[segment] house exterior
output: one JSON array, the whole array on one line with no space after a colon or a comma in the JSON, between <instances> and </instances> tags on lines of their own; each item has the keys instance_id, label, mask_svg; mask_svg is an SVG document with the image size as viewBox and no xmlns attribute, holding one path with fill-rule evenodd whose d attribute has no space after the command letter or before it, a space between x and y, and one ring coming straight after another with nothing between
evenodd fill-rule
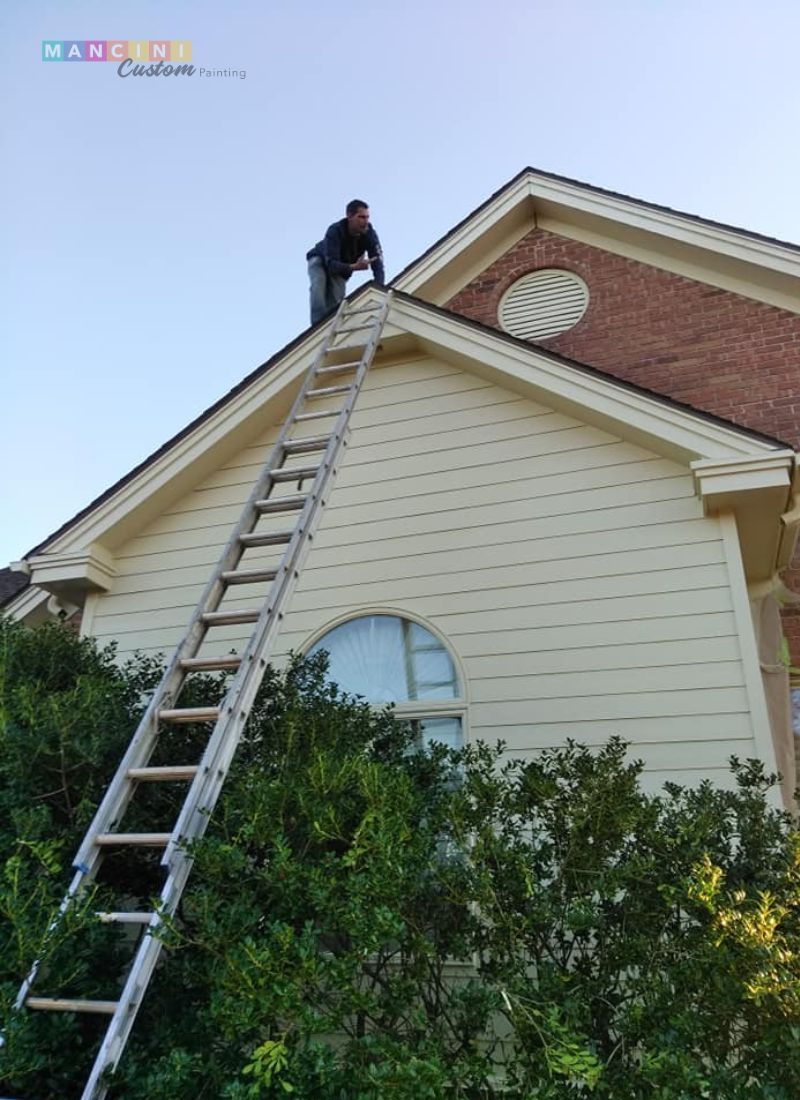
<instances>
[{"instance_id":1,"label":"house exterior","mask_svg":"<svg viewBox=\"0 0 800 1100\"><path fill-rule=\"evenodd\" d=\"M360 686L377 649L405 666L406 688L381 691L435 736L504 741L516 757L573 739L596 745L619 733L645 765L645 782L729 783L728 757L755 757L783 775L782 797L789 806L796 778L787 671L781 652L780 607L787 604L784 632L800 645L800 621L789 590L800 510L794 503L800 412L800 249L530 170L525 170L397 277L382 342L353 415L351 439L278 639L275 659L322 644ZM174 648L324 333L324 325L304 333L18 564L31 581L5 608L25 621L80 612L82 632L119 644L120 655ZM218 635L226 648L242 649L247 627L227 626ZM369 302L387 293L368 284L356 293ZM423 689L407 689L416 662L423 671Z\"/></svg>"}]
</instances>

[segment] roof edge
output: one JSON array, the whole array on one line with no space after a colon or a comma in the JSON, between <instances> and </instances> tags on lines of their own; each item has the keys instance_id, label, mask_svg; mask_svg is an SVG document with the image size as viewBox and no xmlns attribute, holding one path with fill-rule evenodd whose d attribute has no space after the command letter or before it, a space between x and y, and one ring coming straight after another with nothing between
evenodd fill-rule
<instances>
[{"instance_id":1,"label":"roof edge","mask_svg":"<svg viewBox=\"0 0 800 1100\"><path fill-rule=\"evenodd\" d=\"M800 245L763 234L638 198L620 192L586 183L575 179L528 166L520 171L462 219L392 279L390 286L401 289L397 284L406 280L433 255L477 218L489 207L515 188L527 177L533 183L537 179L579 189L588 195L624 203L635 209L649 212L688 223L689 227L705 228L713 231L732 234L746 243L752 242L775 249L787 250L800 261ZM697 246L713 251L707 242Z\"/></svg>"},{"instance_id":2,"label":"roof edge","mask_svg":"<svg viewBox=\"0 0 800 1100\"><path fill-rule=\"evenodd\" d=\"M471 329L491 338L555 364L598 380L616 389L629 392L655 401L664 406L700 419L743 437L777 449L794 449L784 441L738 424L632 382L621 379L599 369L566 357L400 290L392 289L396 298L464 328ZM326 323L322 321L316 326L307 328L252 372L183 428L42 541L24 555L26 559L45 550L50 543L64 535L156 462L256 382ZM349 299L353 301L371 289L380 289L371 281L362 285Z\"/></svg>"}]
</instances>

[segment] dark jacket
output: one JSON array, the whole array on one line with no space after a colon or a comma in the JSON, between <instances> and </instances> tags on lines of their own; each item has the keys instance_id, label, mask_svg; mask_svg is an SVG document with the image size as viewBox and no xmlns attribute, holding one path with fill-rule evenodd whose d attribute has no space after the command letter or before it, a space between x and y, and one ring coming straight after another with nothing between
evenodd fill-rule
<instances>
[{"instance_id":1,"label":"dark jacket","mask_svg":"<svg viewBox=\"0 0 800 1100\"><path fill-rule=\"evenodd\" d=\"M347 219L345 218L330 225L323 240L317 243L307 254L307 260L317 255L324 261L328 270L333 274L348 279L352 273L349 265L355 262L366 252L370 258L377 257L377 261L371 268L373 278L378 285L384 285L385 279L382 250L378 236L370 223L365 233L353 236L348 232Z\"/></svg>"}]
</instances>

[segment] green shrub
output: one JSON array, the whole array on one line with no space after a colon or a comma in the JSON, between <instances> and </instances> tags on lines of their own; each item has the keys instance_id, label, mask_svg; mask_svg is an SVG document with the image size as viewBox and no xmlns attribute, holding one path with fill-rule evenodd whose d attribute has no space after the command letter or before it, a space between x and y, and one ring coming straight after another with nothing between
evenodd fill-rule
<instances>
[{"instance_id":1,"label":"green shrub","mask_svg":"<svg viewBox=\"0 0 800 1100\"><path fill-rule=\"evenodd\" d=\"M506 760L500 748L415 751L410 730L326 685L322 657L268 675L207 836L196 845L193 878L166 936L168 946L109 1094L120 1100L244 1100L289 1096L338 1100L511 1097L544 1100L590 1097L616 1100L795 1099L800 1093L800 845L788 821L766 805L769 782L754 764L737 765L735 790L665 788L659 798L641 793L640 770L617 739L596 752L571 744L524 762ZM1 887L0 986L6 1013L21 973L39 948L53 902L66 883L64 862L115 764L154 672L145 661L118 670L112 656L56 630L29 632L3 623L0 826L6 870ZM14 1013L0 1075L7 1093L47 1100L78 1095L93 1034L81 1019ZM100 940L94 923L77 915L78 934L49 960L48 981L91 982L98 957L106 978L121 964L119 939Z\"/></svg>"}]
</instances>

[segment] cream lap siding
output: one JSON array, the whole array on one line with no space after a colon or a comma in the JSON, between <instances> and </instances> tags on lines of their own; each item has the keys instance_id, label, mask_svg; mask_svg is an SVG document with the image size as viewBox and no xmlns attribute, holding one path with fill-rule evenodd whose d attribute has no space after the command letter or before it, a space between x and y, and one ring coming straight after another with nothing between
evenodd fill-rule
<instances>
[{"instance_id":1,"label":"cream lap siding","mask_svg":"<svg viewBox=\"0 0 800 1100\"><path fill-rule=\"evenodd\" d=\"M597 745L616 732L633 742L652 782L673 778L725 780L728 756L755 754L724 549L716 521L704 518L686 467L436 360L420 360L372 370L354 415L352 440L282 629L276 660L305 645L342 617L371 609L419 617L449 640L466 676L469 738L502 739L515 756L572 738ZM119 574L111 594L98 600L92 633L119 641L121 650L164 650L174 645L265 455L266 434L124 547L117 555ZM220 650L242 647L242 627L218 632ZM243 608L253 601L244 594L237 601Z\"/></svg>"},{"instance_id":2,"label":"cream lap siding","mask_svg":"<svg viewBox=\"0 0 800 1100\"><path fill-rule=\"evenodd\" d=\"M196 603L249 494L280 428L273 425L255 442L205 480L116 552L117 575L111 592L97 599L88 630L102 642L117 641L121 659L137 650L151 655L168 654L180 639ZM216 634L222 653L241 646L245 638L240 627L217 628ZM248 558L254 566L260 559L255 553ZM251 603L252 597L237 602Z\"/></svg>"}]
</instances>

